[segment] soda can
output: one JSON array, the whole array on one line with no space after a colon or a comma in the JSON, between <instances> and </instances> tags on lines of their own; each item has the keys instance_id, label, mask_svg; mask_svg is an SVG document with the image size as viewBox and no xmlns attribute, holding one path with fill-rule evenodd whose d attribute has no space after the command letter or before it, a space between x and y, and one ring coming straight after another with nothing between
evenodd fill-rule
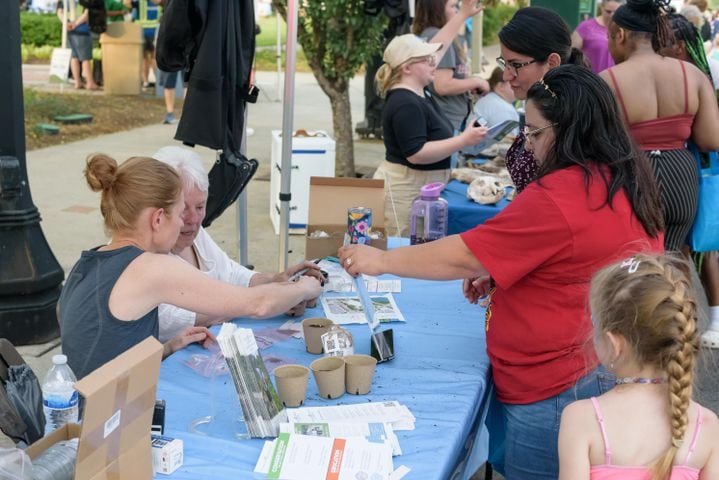
<instances>
[{"instance_id":1,"label":"soda can","mask_svg":"<svg viewBox=\"0 0 719 480\"><path fill-rule=\"evenodd\" d=\"M372 223L372 211L370 208L362 207L352 207L348 209L348 227L347 231L350 238L350 244L370 244L370 234Z\"/></svg>"}]
</instances>

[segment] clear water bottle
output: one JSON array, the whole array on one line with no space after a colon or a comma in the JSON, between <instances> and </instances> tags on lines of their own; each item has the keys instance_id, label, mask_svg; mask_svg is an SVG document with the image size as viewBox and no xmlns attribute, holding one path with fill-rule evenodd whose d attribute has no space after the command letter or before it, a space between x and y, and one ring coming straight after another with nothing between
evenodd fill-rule
<instances>
[{"instance_id":1,"label":"clear water bottle","mask_svg":"<svg viewBox=\"0 0 719 480\"><path fill-rule=\"evenodd\" d=\"M448 202L439 196L445 185L439 182L424 185L420 190L420 196L413 201L411 209L410 232L410 244L417 244L429 242L446 236L448 227Z\"/></svg>"},{"instance_id":2,"label":"clear water bottle","mask_svg":"<svg viewBox=\"0 0 719 480\"><path fill-rule=\"evenodd\" d=\"M78 421L78 394L73 385L77 381L73 372L67 364L67 357L63 355L56 355L52 357L53 365L45 376L42 386L44 411L46 419L46 434L67 423L74 423Z\"/></svg>"}]
</instances>

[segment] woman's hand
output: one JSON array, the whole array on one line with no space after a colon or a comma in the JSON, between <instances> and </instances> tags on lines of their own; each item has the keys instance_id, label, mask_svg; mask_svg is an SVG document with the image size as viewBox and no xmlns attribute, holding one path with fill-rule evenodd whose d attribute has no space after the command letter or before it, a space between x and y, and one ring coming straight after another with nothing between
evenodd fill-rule
<instances>
[{"instance_id":1,"label":"woman's hand","mask_svg":"<svg viewBox=\"0 0 719 480\"><path fill-rule=\"evenodd\" d=\"M469 120L465 129L461 134L460 137L462 140L463 147L466 147L476 145L482 141L485 137L489 129L486 127L478 126L474 126L475 117L471 117Z\"/></svg>"},{"instance_id":2,"label":"woman's hand","mask_svg":"<svg viewBox=\"0 0 719 480\"><path fill-rule=\"evenodd\" d=\"M320 283L316 278L309 276L302 276L296 283L302 290L304 294L304 300L308 301L310 300L316 302L316 298L322 293L322 287Z\"/></svg>"},{"instance_id":3,"label":"woman's hand","mask_svg":"<svg viewBox=\"0 0 719 480\"><path fill-rule=\"evenodd\" d=\"M476 304L490 293L491 287L491 277L488 275L463 280L463 293L466 299L472 304ZM480 306L485 307L488 305L483 301Z\"/></svg>"},{"instance_id":4,"label":"woman's hand","mask_svg":"<svg viewBox=\"0 0 719 480\"><path fill-rule=\"evenodd\" d=\"M487 80L479 76L472 76L471 79L475 81L475 85L472 89L471 93L481 96L490 92L490 86Z\"/></svg>"},{"instance_id":5,"label":"woman's hand","mask_svg":"<svg viewBox=\"0 0 719 480\"><path fill-rule=\"evenodd\" d=\"M324 278L321 273L320 267L316 263L306 260L288 268L285 272L279 273L274 276L273 281L278 282L286 282L294 275L304 269L308 269L303 275L315 277L321 282L319 283L324 283Z\"/></svg>"},{"instance_id":6,"label":"woman's hand","mask_svg":"<svg viewBox=\"0 0 719 480\"><path fill-rule=\"evenodd\" d=\"M170 341L164 344L163 358L164 358L192 343L200 343L203 348L207 348L211 343L216 341L215 336L205 327L192 326L185 329Z\"/></svg>"},{"instance_id":7,"label":"woman's hand","mask_svg":"<svg viewBox=\"0 0 719 480\"><path fill-rule=\"evenodd\" d=\"M385 252L382 250L364 245L349 245L339 249L338 255L340 260L340 264L344 267L347 272L354 276L360 274L379 275L383 273L382 266L382 258Z\"/></svg>"},{"instance_id":8,"label":"woman's hand","mask_svg":"<svg viewBox=\"0 0 719 480\"><path fill-rule=\"evenodd\" d=\"M480 12L485 8L481 1L475 0L462 0L460 6L459 14L464 16L466 18L472 17Z\"/></svg>"}]
</instances>

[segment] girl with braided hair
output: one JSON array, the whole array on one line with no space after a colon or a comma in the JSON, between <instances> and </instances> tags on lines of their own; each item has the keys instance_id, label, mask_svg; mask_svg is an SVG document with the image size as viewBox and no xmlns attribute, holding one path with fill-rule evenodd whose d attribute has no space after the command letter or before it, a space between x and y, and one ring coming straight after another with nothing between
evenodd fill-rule
<instances>
[{"instance_id":1,"label":"girl with braided hair","mask_svg":"<svg viewBox=\"0 0 719 480\"><path fill-rule=\"evenodd\" d=\"M684 272L688 270L687 262L671 256L638 254L633 257L604 268L594 276L590 290L590 304L594 326L594 345L602 364L617 376L615 388L600 396L575 402L563 410L559 438L560 480L588 479L593 480L664 480L719 479L719 421L714 413L691 400L695 360L698 344L696 300Z\"/></svg>"},{"instance_id":2,"label":"girl with braided hair","mask_svg":"<svg viewBox=\"0 0 719 480\"><path fill-rule=\"evenodd\" d=\"M708 57L705 52L704 43L698 29L682 14L672 12L667 14L667 19L674 36L674 40L672 44L661 49L660 54L666 57L671 57L691 63L705 73L712 83L715 89L719 89L719 61Z\"/></svg>"},{"instance_id":3,"label":"girl with braided hair","mask_svg":"<svg viewBox=\"0 0 719 480\"><path fill-rule=\"evenodd\" d=\"M689 138L703 151L719 150L719 114L714 89L703 72L690 63L661 56L657 51L672 44L672 33L665 15L668 0L629 0L615 11L609 30L609 48L617 65L600 74L614 92L634 139L647 154L660 190L665 220L665 249L678 251L683 245L696 215L698 199L698 173L694 157L685 147Z\"/></svg>"}]
</instances>

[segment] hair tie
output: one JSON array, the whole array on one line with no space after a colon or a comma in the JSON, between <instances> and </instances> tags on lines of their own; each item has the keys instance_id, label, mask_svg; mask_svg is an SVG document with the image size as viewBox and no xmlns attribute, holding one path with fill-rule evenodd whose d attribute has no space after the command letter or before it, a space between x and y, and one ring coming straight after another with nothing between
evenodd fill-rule
<instances>
[{"instance_id":1,"label":"hair tie","mask_svg":"<svg viewBox=\"0 0 719 480\"><path fill-rule=\"evenodd\" d=\"M627 268L627 272L630 274L636 272L641 262L640 260L636 260L635 257L630 257L622 262L620 265L620 268Z\"/></svg>"}]
</instances>

